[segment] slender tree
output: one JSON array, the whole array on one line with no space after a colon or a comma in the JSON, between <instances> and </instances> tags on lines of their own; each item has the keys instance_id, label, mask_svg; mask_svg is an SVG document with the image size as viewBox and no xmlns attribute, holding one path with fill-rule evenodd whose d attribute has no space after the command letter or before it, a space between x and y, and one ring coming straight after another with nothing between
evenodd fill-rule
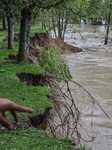
<instances>
[{"instance_id":1,"label":"slender tree","mask_svg":"<svg viewBox=\"0 0 112 150\"><path fill-rule=\"evenodd\" d=\"M64 41L64 37L67 27L68 24L70 19L70 10L68 4L67 6L63 5L65 6L60 6L55 8L51 8L48 12L48 13L45 17L45 27L47 27L47 30L51 30L52 29L55 35L55 37L60 39Z\"/></svg>"},{"instance_id":2,"label":"slender tree","mask_svg":"<svg viewBox=\"0 0 112 150\"><path fill-rule=\"evenodd\" d=\"M103 0L90 0L90 3L88 9L87 8L88 17L91 22L91 24L95 24L96 25L100 23L102 23L103 15L102 17L103 4Z\"/></svg>"},{"instance_id":3,"label":"slender tree","mask_svg":"<svg viewBox=\"0 0 112 150\"><path fill-rule=\"evenodd\" d=\"M107 19L107 27L105 39L104 44L107 45L108 43L109 32L111 23L112 19L111 21L112 13L112 4L110 4L109 8L109 12L107 16L108 16Z\"/></svg>"},{"instance_id":4,"label":"slender tree","mask_svg":"<svg viewBox=\"0 0 112 150\"><path fill-rule=\"evenodd\" d=\"M7 15L8 31L8 49L13 49L14 47L14 29L13 18L12 17Z\"/></svg>"},{"instance_id":5,"label":"slender tree","mask_svg":"<svg viewBox=\"0 0 112 150\"><path fill-rule=\"evenodd\" d=\"M7 26L6 25L6 19L5 15L2 17L3 21L3 30L6 30Z\"/></svg>"},{"instance_id":6,"label":"slender tree","mask_svg":"<svg viewBox=\"0 0 112 150\"><path fill-rule=\"evenodd\" d=\"M22 17L21 18L20 34L20 41L19 46L18 59L18 63L23 62L21 61L26 62L28 61L29 51L30 37L30 33L31 19L31 11L30 9L26 7L27 8L22 9L21 14Z\"/></svg>"},{"instance_id":7,"label":"slender tree","mask_svg":"<svg viewBox=\"0 0 112 150\"><path fill-rule=\"evenodd\" d=\"M12 12L13 10L12 3L8 2L10 1L4 0L2 1L0 1L0 5L2 6L1 11L3 14L3 29L6 29L6 18L7 18L8 32L8 49L13 49L14 47L14 31L13 16L14 16ZM11 9L12 6L12 11Z\"/></svg>"},{"instance_id":8,"label":"slender tree","mask_svg":"<svg viewBox=\"0 0 112 150\"><path fill-rule=\"evenodd\" d=\"M21 21L20 36L19 50L18 55L18 63L23 62L27 63L26 62L28 61L29 51L30 35L31 19L32 14L32 10L36 7L38 9L50 9L51 7L55 7L68 0L54 0L56 1L48 0L39 1L37 2L36 0L30 1L24 0L23 3L24 1L24 5L21 11Z\"/></svg>"}]
</instances>

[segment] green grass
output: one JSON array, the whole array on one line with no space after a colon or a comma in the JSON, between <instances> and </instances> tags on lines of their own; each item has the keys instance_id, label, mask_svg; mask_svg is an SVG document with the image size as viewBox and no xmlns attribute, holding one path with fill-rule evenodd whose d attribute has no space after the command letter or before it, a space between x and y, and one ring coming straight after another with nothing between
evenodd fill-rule
<instances>
[{"instance_id":1,"label":"green grass","mask_svg":"<svg viewBox=\"0 0 112 150\"><path fill-rule=\"evenodd\" d=\"M45 107L51 107L52 105L48 100L46 96L50 94L50 93L47 87L38 86L34 87L36 86L28 86L24 83L20 82L18 78L15 75L15 78L1 77L0 80L0 88L1 94L0 92L0 97L11 99L13 101L18 103L18 104L32 108L34 110L34 114L35 113L39 111L43 111L42 112L47 108Z\"/></svg>"},{"instance_id":2,"label":"green grass","mask_svg":"<svg viewBox=\"0 0 112 150\"><path fill-rule=\"evenodd\" d=\"M0 30L0 40L2 40L6 37L8 33L7 34L7 30Z\"/></svg>"},{"instance_id":3,"label":"green grass","mask_svg":"<svg viewBox=\"0 0 112 150\"><path fill-rule=\"evenodd\" d=\"M30 128L26 130L23 130L15 132L11 132L11 133L7 135L7 134L0 135L0 150L71 150L70 141L65 139L55 139L51 137L50 137L43 131L38 131L38 130L34 128Z\"/></svg>"},{"instance_id":4,"label":"green grass","mask_svg":"<svg viewBox=\"0 0 112 150\"><path fill-rule=\"evenodd\" d=\"M42 74L43 71L41 67L33 64L18 64L14 61L7 60L3 60L3 62L0 62L0 67L1 65L0 70L0 76L3 77L1 76L10 77L12 78L13 76L15 78L17 73L25 72L26 73L38 74Z\"/></svg>"},{"instance_id":5,"label":"green grass","mask_svg":"<svg viewBox=\"0 0 112 150\"><path fill-rule=\"evenodd\" d=\"M37 25L33 26L32 26L30 31L30 35L32 38L35 34L36 33L41 33L46 31L46 30L41 28ZM18 27L15 28L15 32L17 35L20 31L20 28Z\"/></svg>"},{"instance_id":6,"label":"green grass","mask_svg":"<svg viewBox=\"0 0 112 150\"><path fill-rule=\"evenodd\" d=\"M39 33L46 32L46 30L41 28L38 26L35 26L31 27L31 32L30 36L32 37L36 34L34 33Z\"/></svg>"}]
</instances>

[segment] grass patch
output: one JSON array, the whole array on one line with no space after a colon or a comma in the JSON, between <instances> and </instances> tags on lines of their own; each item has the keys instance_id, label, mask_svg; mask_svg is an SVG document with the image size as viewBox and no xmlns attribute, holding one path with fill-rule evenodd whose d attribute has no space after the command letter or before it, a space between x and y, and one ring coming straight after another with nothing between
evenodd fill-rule
<instances>
[{"instance_id":1,"label":"grass patch","mask_svg":"<svg viewBox=\"0 0 112 150\"><path fill-rule=\"evenodd\" d=\"M16 102L21 105L29 107L33 109L35 113L39 111L44 111L46 107L50 107L53 105L48 101L47 96L48 94L49 96L50 92L47 87L43 86L45 87L38 86L34 87L36 86L28 86L24 83L20 82L18 78L13 78L1 77L0 80L0 88L1 94L0 92L0 97L11 99L12 101Z\"/></svg>"},{"instance_id":2,"label":"grass patch","mask_svg":"<svg viewBox=\"0 0 112 150\"><path fill-rule=\"evenodd\" d=\"M3 77L1 76L10 77L12 78L13 76L15 78L16 77L16 73L24 72L28 73L37 74L41 74L43 71L41 67L33 64L17 64L15 61L5 60L4 61L0 63L1 66L0 71L0 76Z\"/></svg>"},{"instance_id":3,"label":"grass patch","mask_svg":"<svg viewBox=\"0 0 112 150\"><path fill-rule=\"evenodd\" d=\"M41 131L36 130L38 129L32 128L28 128L30 129L15 132L11 132L8 136L7 134L0 135L0 150L46 150L44 149L49 150L71 150L70 141L65 139L63 140L64 139L59 140L61 139L53 139L53 138L48 136L45 132Z\"/></svg>"},{"instance_id":4,"label":"grass patch","mask_svg":"<svg viewBox=\"0 0 112 150\"><path fill-rule=\"evenodd\" d=\"M32 38L35 34L36 33L41 33L46 32L46 30L42 28L41 28L38 26L33 26L32 28L31 26L31 31L30 35Z\"/></svg>"}]
</instances>

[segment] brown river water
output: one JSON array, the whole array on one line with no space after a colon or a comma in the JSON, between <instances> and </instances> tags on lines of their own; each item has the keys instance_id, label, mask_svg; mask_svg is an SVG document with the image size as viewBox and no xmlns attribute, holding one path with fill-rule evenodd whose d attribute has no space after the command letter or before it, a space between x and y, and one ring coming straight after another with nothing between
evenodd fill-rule
<instances>
[{"instance_id":1,"label":"brown river water","mask_svg":"<svg viewBox=\"0 0 112 150\"><path fill-rule=\"evenodd\" d=\"M99 103L111 119L108 119L101 109L98 109L96 114L94 115L93 126L96 133L96 139L92 142L90 142L86 143L87 146L92 148L92 150L112 150L112 45L111 43L106 46L103 44L104 42L105 27L103 25L101 26L96 26L80 24L81 25L76 25L68 27L68 31L65 36L65 42L75 46L82 47L83 51L79 53L75 53L64 55L64 57L68 64L72 75L74 80L84 87ZM88 111L84 114L84 118L87 122L89 120L89 116ZM78 101L79 105L82 105L80 101L81 100ZM110 37L112 37L112 33L111 32ZM87 108L85 106L85 112ZM76 30L77 28L77 32L75 32Z\"/></svg>"}]
</instances>

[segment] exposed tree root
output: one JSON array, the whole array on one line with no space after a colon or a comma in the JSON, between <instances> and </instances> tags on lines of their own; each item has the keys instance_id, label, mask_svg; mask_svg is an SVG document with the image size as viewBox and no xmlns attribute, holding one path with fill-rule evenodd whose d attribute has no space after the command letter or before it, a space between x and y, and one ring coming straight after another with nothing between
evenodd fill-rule
<instances>
[{"instance_id":1,"label":"exposed tree root","mask_svg":"<svg viewBox=\"0 0 112 150\"><path fill-rule=\"evenodd\" d=\"M76 82L71 80L67 80L60 78L56 78L46 73L45 74L39 75L32 75L32 79L28 82L28 74L26 75L24 74L25 79L20 81L23 81L27 83L27 84L32 83L33 80L33 85L47 85L51 91L53 95L49 98L51 102L52 102L54 107L48 111L44 117L43 121L41 121L39 126L38 121L39 117L35 118L33 118L33 124L39 128L46 130L46 132L50 135L54 137L60 137L69 138L73 140L77 141L77 144L80 144L82 140L87 142L88 141L92 141L94 140L96 135L95 132L94 128L92 125L94 117L94 115L96 115L100 108L103 111L107 117L109 118L109 117L100 105L89 92ZM84 116L88 116L88 121L87 119L86 121ZM39 84L38 80L39 81L41 82ZM41 127L44 125L44 128ZM31 78L31 73L30 76Z\"/></svg>"},{"instance_id":2,"label":"exposed tree root","mask_svg":"<svg viewBox=\"0 0 112 150\"><path fill-rule=\"evenodd\" d=\"M91 94L80 85L76 82L71 80L67 80L60 78L51 77L50 75L46 74L44 74L43 77L44 83L47 84L50 89L52 93L52 97L50 99L51 101L54 105L53 109L50 110L50 115L48 119L47 117L47 126L46 131L47 131L49 135L51 135L55 137L63 137L73 139L79 144L82 140L87 142L88 141L92 141L94 140L96 135L95 136L94 130L92 126L92 124L94 117L95 112L100 109L104 112L107 117L109 118L109 117L100 105L94 98ZM84 119L84 115L89 115L89 120L87 120L87 123ZM86 107L87 109L87 110L85 109ZM62 82L57 82L60 81ZM86 133L86 137L85 135Z\"/></svg>"}]
</instances>

